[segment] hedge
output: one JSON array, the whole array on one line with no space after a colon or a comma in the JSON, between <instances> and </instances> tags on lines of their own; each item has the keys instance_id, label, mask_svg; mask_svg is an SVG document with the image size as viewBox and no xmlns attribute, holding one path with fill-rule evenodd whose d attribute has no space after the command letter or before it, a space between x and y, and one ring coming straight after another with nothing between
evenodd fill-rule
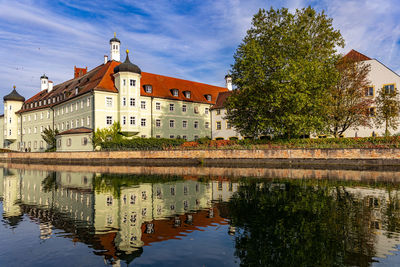
<instances>
[{"instance_id":1,"label":"hedge","mask_svg":"<svg viewBox=\"0 0 400 267\"><path fill-rule=\"evenodd\" d=\"M103 142L101 145L102 150L111 151L137 150L164 150L169 149L180 146L184 143L183 139L148 138L134 138L132 139L124 139L120 141L111 141Z\"/></svg>"}]
</instances>

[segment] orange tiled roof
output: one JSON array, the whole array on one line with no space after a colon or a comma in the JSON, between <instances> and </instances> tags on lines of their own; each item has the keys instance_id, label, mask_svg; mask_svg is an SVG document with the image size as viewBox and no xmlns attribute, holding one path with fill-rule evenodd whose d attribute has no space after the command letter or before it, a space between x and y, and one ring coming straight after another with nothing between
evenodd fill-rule
<instances>
[{"instance_id":1,"label":"orange tiled roof","mask_svg":"<svg viewBox=\"0 0 400 267\"><path fill-rule=\"evenodd\" d=\"M372 60L369 57L353 49L351 51L344 56L344 58L356 61L361 61Z\"/></svg>"},{"instance_id":2,"label":"orange tiled roof","mask_svg":"<svg viewBox=\"0 0 400 267\"><path fill-rule=\"evenodd\" d=\"M232 95L233 91L228 91L224 92L221 92L219 93L217 98L216 103L212 108L213 109L217 109L224 108L224 105L227 98L231 95Z\"/></svg>"},{"instance_id":3,"label":"orange tiled roof","mask_svg":"<svg viewBox=\"0 0 400 267\"><path fill-rule=\"evenodd\" d=\"M18 112L24 112L54 106L66 101L94 90L118 93L118 91L114 84L114 68L122 63L114 61L110 61L93 69L82 76L62 83L54 86L53 90L49 93L46 91L40 92L24 102L23 108ZM213 104L215 103L219 92L227 91L226 88L180 79L154 74L142 72L141 85L141 96L151 96L155 97ZM152 93L146 93L142 85L152 85L153 90ZM172 96L171 89L179 89L179 97ZM183 94L184 91L191 91L191 99L186 98ZM211 95L211 101L207 101L206 97L207 93ZM59 102L53 103L52 98L59 98ZM37 107L29 105L36 102ZM38 106L39 101L42 101L42 105ZM43 105L43 100L46 100L46 105ZM47 102L51 98L51 105ZM76 94L76 88L78 88L78 93Z\"/></svg>"}]
</instances>

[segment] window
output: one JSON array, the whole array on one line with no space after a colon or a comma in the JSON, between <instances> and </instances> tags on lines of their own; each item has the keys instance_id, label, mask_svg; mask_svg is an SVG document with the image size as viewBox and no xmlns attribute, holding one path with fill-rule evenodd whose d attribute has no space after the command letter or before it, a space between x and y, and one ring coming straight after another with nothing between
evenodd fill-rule
<instances>
[{"instance_id":1,"label":"window","mask_svg":"<svg viewBox=\"0 0 400 267\"><path fill-rule=\"evenodd\" d=\"M90 116L87 116L87 126L90 126Z\"/></svg>"},{"instance_id":2,"label":"window","mask_svg":"<svg viewBox=\"0 0 400 267\"><path fill-rule=\"evenodd\" d=\"M70 109L71 112L73 112L73 104L71 104Z\"/></svg>"},{"instance_id":3,"label":"window","mask_svg":"<svg viewBox=\"0 0 400 267\"><path fill-rule=\"evenodd\" d=\"M83 128L84 124L84 118L81 118L81 125Z\"/></svg>"},{"instance_id":4,"label":"window","mask_svg":"<svg viewBox=\"0 0 400 267\"><path fill-rule=\"evenodd\" d=\"M122 119L122 124L125 125L126 125L126 116L123 116Z\"/></svg>"},{"instance_id":5,"label":"window","mask_svg":"<svg viewBox=\"0 0 400 267\"><path fill-rule=\"evenodd\" d=\"M161 121L162 120L158 119L156 121L156 127L161 127Z\"/></svg>"},{"instance_id":6,"label":"window","mask_svg":"<svg viewBox=\"0 0 400 267\"><path fill-rule=\"evenodd\" d=\"M146 191L142 191L142 200L146 200L147 198L147 196Z\"/></svg>"},{"instance_id":7,"label":"window","mask_svg":"<svg viewBox=\"0 0 400 267\"><path fill-rule=\"evenodd\" d=\"M123 86L126 86L126 79L123 79Z\"/></svg>"},{"instance_id":8,"label":"window","mask_svg":"<svg viewBox=\"0 0 400 267\"><path fill-rule=\"evenodd\" d=\"M43 112L41 112L40 115L40 119L43 119Z\"/></svg>"},{"instance_id":9,"label":"window","mask_svg":"<svg viewBox=\"0 0 400 267\"><path fill-rule=\"evenodd\" d=\"M184 104L182 106L182 112L186 112L187 110L187 106L188 105Z\"/></svg>"},{"instance_id":10,"label":"window","mask_svg":"<svg viewBox=\"0 0 400 267\"><path fill-rule=\"evenodd\" d=\"M208 129L209 127L209 122L205 122L205 128Z\"/></svg>"},{"instance_id":11,"label":"window","mask_svg":"<svg viewBox=\"0 0 400 267\"><path fill-rule=\"evenodd\" d=\"M135 204L136 199L136 195L131 195L130 198L130 204Z\"/></svg>"},{"instance_id":12,"label":"window","mask_svg":"<svg viewBox=\"0 0 400 267\"><path fill-rule=\"evenodd\" d=\"M171 92L172 90L172 95L176 97L178 97L179 93L179 90L177 89L172 89Z\"/></svg>"},{"instance_id":13,"label":"window","mask_svg":"<svg viewBox=\"0 0 400 267\"><path fill-rule=\"evenodd\" d=\"M365 92L365 96L367 97L371 97L374 96L374 88L372 87L367 87Z\"/></svg>"},{"instance_id":14,"label":"window","mask_svg":"<svg viewBox=\"0 0 400 267\"><path fill-rule=\"evenodd\" d=\"M136 124L135 119L136 118L131 116L130 119L130 125L135 125Z\"/></svg>"},{"instance_id":15,"label":"window","mask_svg":"<svg viewBox=\"0 0 400 267\"><path fill-rule=\"evenodd\" d=\"M72 141L71 138L68 138L67 141L67 146L71 146L72 145Z\"/></svg>"},{"instance_id":16,"label":"window","mask_svg":"<svg viewBox=\"0 0 400 267\"><path fill-rule=\"evenodd\" d=\"M76 127L79 127L79 119L76 119ZM82 126L83 126L83 125L82 124Z\"/></svg>"},{"instance_id":17,"label":"window","mask_svg":"<svg viewBox=\"0 0 400 267\"><path fill-rule=\"evenodd\" d=\"M106 107L112 107L113 105L113 101L112 97L106 97Z\"/></svg>"},{"instance_id":18,"label":"window","mask_svg":"<svg viewBox=\"0 0 400 267\"><path fill-rule=\"evenodd\" d=\"M112 116L106 116L106 125L112 125Z\"/></svg>"},{"instance_id":19,"label":"window","mask_svg":"<svg viewBox=\"0 0 400 267\"><path fill-rule=\"evenodd\" d=\"M221 114L221 110L219 109L216 110L216 115L220 115Z\"/></svg>"},{"instance_id":20,"label":"window","mask_svg":"<svg viewBox=\"0 0 400 267\"><path fill-rule=\"evenodd\" d=\"M51 118L50 117L50 111L48 111L47 114L47 119Z\"/></svg>"},{"instance_id":21,"label":"window","mask_svg":"<svg viewBox=\"0 0 400 267\"><path fill-rule=\"evenodd\" d=\"M141 101L141 109L146 109L146 102L145 101Z\"/></svg>"},{"instance_id":22,"label":"window","mask_svg":"<svg viewBox=\"0 0 400 267\"><path fill-rule=\"evenodd\" d=\"M125 106L126 106L126 97L123 97L122 100L122 105Z\"/></svg>"},{"instance_id":23,"label":"window","mask_svg":"<svg viewBox=\"0 0 400 267\"><path fill-rule=\"evenodd\" d=\"M197 114L199 113L199 108L200 107L196 106L194 108L194 113Z\"/></svg>"},{"instance_id":24,"label":"window","mask_svg":"<svg viewBox=\"0 0 400 267\"><path fill-rule=\"evenodd\" d=\"M228 122L226 122L226 129L231 129L231 124Z\"/></svg>"},{"instance_id":25,"label":"window","mask_svg":"<svg viewBox=\"0 0 400 267\"><path fill-rule=\"evenodd\" d=\"M174 128L175 124L175 121L174 120L170 120L169 122L169 126L170 128Z\"/></svg>"},{"instance_id":26,"label":"window","mask_svg":"<svg viewBox=\"0 0 400 267\"><path fill-rule=\"evenodd\" d=\"M82 145L86 146L88 143L88 138L87 137L83 137L82 140Z\"/></svg>"},{"instance_id":27,"label":"window","mask_svg":"<svg viewBox=\"0 0 400 267\"><path fill-rule=\"evenodd\" d=\"M78 110L79 103L77 101L75 105L75 110Z\"/></svg>"},{"instance_id":28,"label":"window","mask_svg":"<svg viewBox=\"0 0 400 267\"><path fill-rule=\"evenodd\" d=\"M37 149L37 141L34 141L34 149Z\"/></svg>"},{"instance_id":29,"label":"window","mask_svg":"<svg viewBox=\"0 0 400 267\"><path fill-rule=\"evenodd\" d=\"M198 134L197 136L196 134L194 137L194 140L198 140L199 138Z\"/></svg>"},{"instance_id":30,"label":"window","mask_svg":"<svg viewBox=\"0 0 400 267\"><path fill-rule=\"evenodd\" d=\"M130 106L133 107L135 106L135 98L130 98Z\"/></svg>"},{"instance_id":31,"label":"window","mask_svg":"<svg viewBox=\"0 0 400 267\"><path fill-rule=\"evenodd\" d=\"M182 121L182 126L183 128L187 128L187 121L185 120Z\"/></svg>"},{"instance_id":32,"label":"window","mask_svg":"<svg viewBox=\"0 0 400 267\"><path fill-rule=\"evenodd\" d=\"M209 108L205 108L205 114L209 114Z\"/></svg>"},{"instance_id":33,"label":"window","mask_svg":"<svg viewBox=\"0 0 400 267\"><path fill-rule=\"evenodd\" d=\"M191 97L191 92L189 91L185 91L184 94L186 98L190 99Z\"/></svg>"},{"instance_id":34,"label":"window","mask_svg":"<svg viewBox=\"0 0 400 267\"><path fill-rule=\"evenodd\" d=\"M144 85L144 89L146 93L152 93L152 85Z\"/></svg>"},{"instance_id":35,"label":"window","mask_svg":"<svg viewBox=\"0 0 400 267\"><path fill-rule=\"evenodd\" d=\"M130 79L130 86L134 87L136 84L136 80L132 79Z\"/></svg>"},{"instance_id":36,"label":"window","mask_svg":"<svg viewBox=\"0 0 400 267\"><path fill-rule=\"evenodd\" d=\"M9 136L13 135L12 134L12 130L10 128L9 132Z\"/></svg>"},{"instance_id":37,"label":"window","mask_svg":"<svg viewBox=\"0 0 400 267\"><path fill-rule=\"evenodd\" d=\"M81 110L83 108L83 104L84 104L83 100L81 101L80 102Z\"/></svg>"},{"instance_id":38,"label":"window","mask_svg":"<svg viewBox=\"0 0 400 267\"><path fill-rule=\"evenodd\" d=\"M36 135L37 131L37 127L34 127L34 132Z\"/></svg>"},{"instance_id":39,"label":"window","mask_svg":"<svg viewBox=\"0 0 400 267\"><path fill-rule=\"evenodd\" d=\"M90 105L90 98L87 98L87 107L91 106Z\"/></svg>"},{"instance_id":40,"label":"window","mask_svg":"<svg viewBox=\"0 0 400 267\"><path fill-rule=\"evenodd\" d=\"M141 135L141 138L146 138L146 135Z\"/></svg>"},{"instance_id":41,"label":"window","mask_svg":"<svg viewBox=\"0 0 400 267\"><path fill-rule=\"evenodd\" d=\"M390 84L388 85L384 85L384 89L386 94L390 94L394 93L395 88L394 85L395 84Z\"/></svg>"},{"instance_id":42,"label":"window","mask_svg":"<svg viewBox=\"0 0 400 267\"><path fill-rule=\"evenodd\" d=\"M44 148L44 144L43 140L41 141L40 142L40 149L43 149Z\"/></svg>"},{"instance_id":43,"label":"window","mask_svg":"<svg viewBox=\"0 0 400 267\"><path fill-rule=\"evenodd\" d=\"M170 111L174 111L174 104L169 104L169 109Z\"/></svg>"},{"instance_id":44,"label":"window","mask_svg":"<svg viewBox=\"0 0 400 267\"><path fill-rule=\"evenodd\" d=\"M12 105L10 105L9 108L9 110L12 110Z\"/></svg>"},{"instance_id":45,"label":"window","mask_svg":"<svg viewBox=\"0 0 400 267\"><path fill-rule=\"evenodd\" d=\"M373 107L368 109L368 113L369 117L375 117L375 108Z\"/></svg>"},{"instance_id":46,"label":"window","mask_svg":"<svg viewBox=\"0 0 400 267\"><path fill-rule=\"evenodd\" d=\"M157 137L158 139L162 137L160 135L156 135L156 139Z\"/></svg>"},{"instance_id":47,"label":"window","mask_svg":"<svg viewBox=\"0 0 400 267\"><path fill-rule=\"evenodd\" d=\"M212 98L210 94L206 94L208 95L205 95L207 101L211 101L212 99Z\"/></svg>"},{"instance_id":48,"label":"window","mask_svg":"<svg viewBox=\"0 0 400 267\"><path fill-rule=\"evenodd\" d=\"M155 105L156 109L157 110L161 110L161 103L157 102L156 103L156 107Z\"/></svg>"},{"instance_id":49,"label":"window","mask_svg":"<svg viewBox=\"0 0 400 267\"><path fill-rule=\"evenodd\" d=\"M146 126L146 120L147 119L143 118L141 120L141 126L144 127Z\"/></svg>"},{"instance_id":50,"label":"window","mask_svg":"<svg viewBox=\"0 0 400 267\"><path fill-rule=\"evenodd\" d=\"M194 128L197 129L199 124L198 120L197 122L196 120L194 123Z\"/></svg>"},{"instance_id":51,"label":"window","mask_svg":"<svg viewBox=\"0 0 400 267\"><path fill-rule=\"evenodd\" d=\"M221 125L222 125L220 121L217 121L216 124L216 128L217 130L221 130Z\"/></svg>"},{"instance_id":52,"label":"window","mask_svg":"<svg viewBox=\"0 0 400 267\"><path fill-rule=\"evenodd\" d=\"M74 128L74 121L71 121L71 128Z\"/></svg>"},{"instance_id":53,"label":"window","mask_svg":"<svg viewBox=\"0 0 400 267\"><path fill-rule=\"evenodd\" d=\"M43 126L40 127L40 132L43 133Z\"/></svg>"},{"instance_id":54,"label":"window","mask_svg":"<svg viewBox=\"0 0 400 267\"><path fill-rule=\"evenodd\" d=\"M113 203L113 197L112 196L108 196L106 201L107 205L107 206L111 206Z\"/></svg>"},{"instance_id":55,"label":"window","mask_svg":"<svg viewBox=\"0 0 400 267\"><path fill-rule=\"evenodd\" d=\"M170 135L169 137L170 139L174 139L175 138L174 135Z\"/></svg>"},{"instance_id":56,"label":"window","mask_svg":"<svg viewBox=\"0 0 400 267\"><path fill-rule=\"evenodd\" d=\"M182 137L183 140L187 141L187 137L188 136L184 135Z\"/></svg>"}]
</instances>

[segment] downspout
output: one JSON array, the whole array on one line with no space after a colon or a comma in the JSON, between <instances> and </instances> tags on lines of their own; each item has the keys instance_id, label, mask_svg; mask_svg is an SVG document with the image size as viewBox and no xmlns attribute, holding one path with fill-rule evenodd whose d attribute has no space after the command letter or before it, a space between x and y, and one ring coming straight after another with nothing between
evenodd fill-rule
<instances>
[{"instance_id":1,"label":"downspout","mask_svg":"<svg viewBox=\"0 0 400 267\"><path fill-rule=\"evenodd\" d=\"M151 100L151 138L153 138L153 98L154 98L152 95Z\"/></svg>"},{"instance_id":2,"label":"downspout","mask_svg":"<svg viewBox=\"0 0 400 267\"><path fill-rule=\"evenodd\" d=\"M210 132L211 134L210 133L211 139L212 140L213 140L212 131L213 124L212 117L212 106L210 109L210 125L211 123L210 128Z\"/></svg>"},{"instance_id":3,"label":"downspout","mask_svg":"<svg viewBox=\"0 0 400 267\"><path fill-rule=\"evenodd\" d=\"M20 122L21 126L20 131L21 136L20 139L21 139L20 150L23 151L23 147L22 149L23 143L23 130L22 126L23 128L22 119L22 115L20 115Z\"/></svg>"},{"instance_id":4,"label":"downspout","mask_svg":"<svg viewBox=\"0 0 400 267\"><path fill-rule=\"evenodd\" d=\"M95 98L94 89L91 90L93 96L92 103L92 129L93 127L92 134L92 140L93 140L95 132ZM93 151L94 150L97 148L93 147Z\"/></svg>"}]
</instances>

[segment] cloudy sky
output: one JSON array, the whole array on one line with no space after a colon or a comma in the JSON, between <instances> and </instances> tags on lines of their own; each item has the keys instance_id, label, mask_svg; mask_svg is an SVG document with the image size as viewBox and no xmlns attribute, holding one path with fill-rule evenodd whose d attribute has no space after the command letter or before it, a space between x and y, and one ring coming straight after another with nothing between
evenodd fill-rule
<instances>
[{"instance_id":1,"label":"cloudy sky","mask_svg":"<svg viewBox=\"0 0 400 267\"><path fill-rule=\"evenodd\" d=\"M73 77L73 66L93 68L103 63L103 55L109 54L109 41L115 31L120 40L123 51L129 48L131 58L143 71L223 86L224 82L223 78L233 62L233 54L250 26L252 16L261 8L268 9L272 6L276 8L286 7L292 10L310 5L320 11L324 10L334 21L334 27L340 30L346 41L346 46L342 53L355 49L371 57L379 60L397 72L400 72L399 38L400 32L400 5L394 0L326 0L318 1L286 0L269 1L263 0L163 0L153 1L123 0L115 1L107 0L85 1L81 0L61 1L44 0L36 1L0 0L0 56L1 60L0 83L1 97L8 93L15 84L19 92L28 98L40 90L39 77L44 73L57 84ZM125 58L125 52L120 57Z\"/></svg>"}]
</instances>

